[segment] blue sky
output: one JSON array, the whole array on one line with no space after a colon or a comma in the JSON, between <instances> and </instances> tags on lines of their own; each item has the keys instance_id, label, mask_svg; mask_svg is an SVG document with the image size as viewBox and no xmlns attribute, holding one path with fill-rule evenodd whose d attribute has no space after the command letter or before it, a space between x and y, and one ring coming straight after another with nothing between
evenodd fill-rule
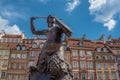
<instances>
[{"instance_id":1,"label":"blue sky","mask_svg":"<svg viewBox=\"0 0 120 80\"><path fill-rule=\"evenodd\" d=\"M59 18L67 25L71 28L73 32L72 37L80 38L84 35L82 34L86 34L88 39L96 40L97 39L103 34L105 34L105 37L108 37L108 35L112 35L115 38L120 38L120 1L118 0L0 0L0 33L3 29L6 33L15 34L20 34L21 32L25 32L25 33L28 38L32 38L33 36L30 29L30 21L29 21L31 16L47 16L50 14L51 14ZM46 20L44 19L39 19L41 20L36 20L35 24L37 29L43 29L47 28Z\"/></svg>"}]
</instances>

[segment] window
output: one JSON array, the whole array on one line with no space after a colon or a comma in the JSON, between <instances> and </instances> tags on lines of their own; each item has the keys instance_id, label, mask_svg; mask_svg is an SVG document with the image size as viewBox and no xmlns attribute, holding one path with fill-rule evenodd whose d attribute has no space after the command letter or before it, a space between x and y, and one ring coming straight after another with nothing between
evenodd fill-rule
<instances>
[{"instance_id":1,"label":"window","mask_svg":"<svg viewBox=\"0 0 120 80\"><path fill-rule=\"evenodd\" d=\"M11 59L15 59L16 54L11 54Z\"/></svg>"},{"instance_id":2,"label":"window","mask_svg":"<svg viewBox=\"0 0 120 80\"><path fill-rule=\"evenodd\" d=\"M116 80L116 73L112 73L112 79L115 80Z\"/></svg>"},{"instance_id":3,"label":"window","mask_svg":"<svg viewBox=\"0 0 120 80\"><path fill-rule=\"evenodd\" d=\"M22 46L22 50L26 50L26 47L24 46Z\"/></svg>"},{"instance_id":4,"label":"window","mask_svg":"<svg viewBox=\"0 0 120 80\"><path fill-rule=\"evenodd\" d=\"M8 60L3 60L3 66L7 66L8 64Z\"/></svg>"},{"instance_id":5,"label":"window","mask_svg":"<svg viewBox=\"0 0 120 80\"><path fill-rule=\"evenodd\" d=\"M81 67L81 68L85 68L85 62L80 62L81 64L80 63Z\"/></svg>"},{"instance_id":6,"label":"window","mask_svg":"<svg viewBox=\"0 0 120 80\"><path fill-rule=\"evenodd\" d=\"M40 45L40 48L44 47L43 46L42 42Z\"/></svg>"},{"instance_id":7,"label":"window","mask_svg":"<svg viewBox=\"0 0 120 80\"><path fill-rule=\"evenodd\" d=\"M20 46L17 46L16 49L19 50L20 50Z\"/></svg>"},{"instance_id":8,"label":"window","mask_svg":"<svg viewBox=\"0 0 120 80\"><path fill-rule=\"evenodd\" d=\"M105 80L109 80L109 74L107 73L105 73Z\"/></svg>"},{"instance_id":9,"label":"window","mask_svg":"<svg viewBox=\"0 0 120 80\"><path fill-rule=\"evenodd\" d=\"M34 61L30 61L29 64L29 66L34 66L35 65Z\"/></svg>"},{"instance_id":10,"label":"window","mask_svg":"<svg viewBox=\"0 0 120 80\"><path fill-rule=\"evenodd\" d=\"M12 37L12 42L10 43L14 43L14 39Z\"/></svg>"},{"instance_id":11,"label":"window","mask_svg":"<svg viewBox=\"0 0 120 80\"><path fill-rule=\"evenodd\" d=\"M73 76L74 80L78 80L79 78L79 74L78 73L74 73Z\"/></svg>"},{"instance_id":12,"label":"window","mask_svg":"<svg viewBox=\"0 0 120 80\"><path fill-rule=\"evenodd\" d=\"M103 49L103 52L106 52L107 50L105 46Z\"/></svg>"},{"instance_id":13,"label":"window","mask_svg":"<svg viewBox=\"0 0 120 80\"><path fill-rule=\"evenodd\" d=\"M96 56L96 59L99 60L100 60L100 56Z\"/></svg>"},{"instance_id":14,"label":"window","mask_svg":"<svg viewBox=\"0 0 120 80\"><path fill-rule=\"evenodd\" d=\"M109 59L112 60L113 60L113 56L109 56Z\"/></svg>"},{"instance_id":15,"label":"window","mask_svg":"<svg viewBox=\"0 0 120 80\"><path fill-rule=\"evenodd\" d=\"M120 72L120 64L118 64L118 69Z\"/></svg>"},{"instance_id":16,"label":"window","mask_svg":"<svg viewBox=\"0 0 120 80\"><path fill-rule=\"evenodd\" d=\"M92 62L88 62L88 68L91 69L93 68Z\"/></svg>"},{"instance_id":17,"label":"window","mask_svg":"<svg viewBox=\"0 0 120 80\"><path fill-rule=\"evenodd\" d=\"M107 56L103 56L103 59L106 60L107 60Z\"/></svg>"},{"instance_id":18,"label":"window","mask_svg":"<svg viewBox=\"0 0 120 80\"><path fill-rule=\"evenodd\" d=\"M83 41L79 41L78 44L79 46L83 46L84 44L83 45L84 42Z\"/></svg>"},{"instance_id":19,"label":"window","mask_svg":"<svg viewBox=\"0 0 120 80\"><path fill-rule=\"evenodd\" d=\"M11 39L7 38L7 42L11 41L9 40Z\"/></svg>"},{"instance_id":20,"label":"window","mask_svg":"<svg viewBox=\"0 0 120 80\"><path fill-rule=\"evenodd\" d=\"M87 51L87 55L88 57L92 57L92 52L91 51Z\"/></svg>"},{"instance_id":21,"label":"window","mask_svg":"<svg viewBox=\"0 0 120 80\"><path fill-rule=\"evenodd\" d=\"M20 80L24 80L24 76L22 74L20 77Z\"/></svg>"},{"instance_id":22,"label":"window","mask_svg":"<svg viewBox=\"0 0 120 80\"><path fill-rule=\"evenodd\" d=\"M10 43L12 43L12 39L10 37L9 42Z\"/></svg>"},{"instance_id":23,"label":"window","mask_svg":"<svg viewBox=\"0 0 120 80\"><path fill-rule=\"evenodd\" d=\"M37 47L36 44L32 44L32 48L36 48Z\"/></svg>"},{"instance_id":24,"label":"window","mask_svg":"<svg viewBox=\"0 0 120 80\"><path fill-rule=\"evenodd\" d=\"M80 53L80 57L84 57L85 55L85 51L82 51L81 49Z\"/></svg>"},{"instance_id":25,"label":"window","mask_svg":"<svg viewBox=\"0 0 120 80\"><path fill-rule=\"evenodd\" d=\"M115 69L114 65L115 64L111 65L111 69L114 70Z\"/></svg>"},{"instance_id":26,"label":"window","mask_svg":"<svg viewBox=\"0 0 120 80\"><path fill-rule=\"evenodd\" d=\"M86 75L85 73L82 73L81 76L82 79L85 79Z\"/></svg>"},{"instance_id":27,"label":"window","mask_svg":"<svg viewBox=\"0 0 120 80\"><path fill-rule=\"evenodd\" d=\"M12 62L10 65L10 68L14 69L12 68L14 68L14 64Z\"/></svg>"},{"instance_id":28,"label":"window","mask_svg":"<svg viewBox=\"0 0 120 80\"><path fill-rule=\"evenodd\" d=\"M77 57L77 50L72 50L72 57Z\"/></svg>"},{"instance_id":29,"label":"window","mask_svg":"<svg viewBox=\"0 0 120 80\"><path fill-rule=\"evenodd\" d=\"M27 57L27 55L26 54L22 54L22 59L26 59Z\"/></svg>"},{"instance_id":30,"label":"window","mask_svg":"<svg viewBox=\"0 0 120 80\"><path fill-rule=\"evenodd\" d=\"M108 69L108 65L106 64L104 64L104 69Z\"/></svg>"},{"instance_id":31,"label":"window","mask_svg":"<svg viewBox=\"0 0 120 80\"><path fill-rule=\"evenodd\" d=\"M9 56L9 54L7 50L5 53L5 56Z\"/></svg>"},{"instance_id":32,"label":"window","mask_svg":"<svg viewBox=\"0 0 120 80\"><path fill-rule=\"evenodd\" d=\"M64 58L66 61L67 57L67 56L68 55L64 54Z\"/></svg>"},{"instance_id":33,"label":"window","mask_svg":"<svg viewBox=\"0 0 120 80\"><path fill-rule=\"evenodd\" d=\"M93 74L89 74L88 77L89 80L93 80Z\"/></svg>"},{"instance_id":34,"label":"window","mask_svg":"<svg viewBox=\"0 0 120 80\"><path fill-rule=\"evenodd\" d=\"M12 80L12 75L8 75L8 80Z\"/></svg>"},{"instance_id":35,"label":"window","mask_svg":"<svg viewBox=\"0 0 120 80\"><path fill-rule=\"evenodd\" d=\"M19 65L20 64L16 63L16 69L19 69Z\"/></svg>"},{"instance_id":36,"label":"window","mask_svg":"<svg viewBox=\"0 0 120 80\"><path fill-rule=\"evenodd\" d=\"M8 39L4 38L4 41L7 42L7 40Z\"/></svg>"},{"instance_id":37,"label":"window","mask_svg":"<svg viewBox=\"0 0 120 80\"><path fill-rule=\"evenodd\" d=\"M120 54L120 51L119 50L115 52L118 54Z\"/></svg>"},{"instance_id":38,"label":"window","mask_svg":"<svg viewBox=\"0 0 120 80\"><path fill-rule=\"evenodd\" d=\"M100 73L102 72L98 73L98 79L101 80L102 78L102 73Z\"/></svg>"},{"instance_id":39,"label":"window","mask_svg":"<svg viewBox=\"0 0 120 80\"><path fill-rule=\"evenodd\" d=\"M16 39L16 43L19 43L19 39Z\"/></svg>"},{"instance_id":40,"label":"window","mask_svg":"<svg viewBox=\"0 0 120 80\"><path fill-rule=\"evenodd\" d=\"M0 52L0 58L2 56L2 52Z\"/></svg>"},{"instance_id":41,"label":"window","mask_svg":"<svg viewBox=\"0 0 120 80\"><path fill-rule=\"evenodd\" d=\"M14 80L18 80L18 76L16 75L14 75Z\"/></svg>"},{"instance_id":42,"label":"window","mask_svg":"<svg viewBox=\"0 0 120 80\"><path fill-rule=\"evenodd\" d=\"M73 68L78 68L78 62L77 61L73 61Z\"/></svg>"},{"instance_id":43,"label":"window","mask_svg":"<svg viewBox=\"0 0 120 80\"><path fill-rule=\"evenodd\" d=\"M97 51L100 52L101 50L100 46L99 48L98 46Z\"/></svg>"},{"instance_id":44,"label":"window","mask_svg":"<svg viewBox=\"0 0 120 80\"><path fill-rule=\"evenodd\" d=\"M99 64L97 64L97 69L101 69L101 65Z\"/></svg>"},{"instance_id":45,"label":"window","mask_svg":"<svg viewBox=\"0 0 120 80\"><path fill-rule=\"evenodd\" d=\"M21 54L16 54L16 58L19 59L21 58Z\"/></svg>"},{"instance_id":46,"label":"window","mask_svg":"<svg viewBox=\"0 0 120 80\"><path fill-rule=\"evenodd\" d=\"M24 69L25 68L25 64L23 62L21 65L21 69Z\"/></svg>"},{"instance_id":47,"label":"window","mask_svg":"<svg viewBox=\"0 0 120 80\"><path fill-rule=\"evenodd\" d=\"M117 61L120 61L120 57L117 57Z\"/></svg>"},{"instance_id":48,"label":"window","mask_svg":"<svg viewBox=\"0 0 120 80\"><path fill-rule=\"evenodd\" d=\"M34 57L35 55L35 51L31 51L30 53L30 57Z\"/></svg>"},{"instance_id":49,"label":"window","mask_svg":"<svg viewBox=\"0 0 120 80\"><path fill-rule=\"evenodd\" d=\"M5 74L7 73L3 72L2 71L1 78L2 79L6 78L5 77Z\"/></svg>"}]
</instances>

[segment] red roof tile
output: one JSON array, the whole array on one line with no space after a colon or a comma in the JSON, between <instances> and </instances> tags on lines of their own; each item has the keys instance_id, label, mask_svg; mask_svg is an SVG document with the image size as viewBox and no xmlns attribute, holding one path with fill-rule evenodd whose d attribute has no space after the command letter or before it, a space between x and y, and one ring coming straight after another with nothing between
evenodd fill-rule
<instances>
[{"instance_id":1,"label":"red roof tile","mask_svg":"<svg viewBox=\"0 0 120 80\"><path fill-rule=\"evenodd\" d=\"M3 38L21 38L21 35L11 34L5 34L5 35L1 37Z\"/></svg>"}]
</instances>

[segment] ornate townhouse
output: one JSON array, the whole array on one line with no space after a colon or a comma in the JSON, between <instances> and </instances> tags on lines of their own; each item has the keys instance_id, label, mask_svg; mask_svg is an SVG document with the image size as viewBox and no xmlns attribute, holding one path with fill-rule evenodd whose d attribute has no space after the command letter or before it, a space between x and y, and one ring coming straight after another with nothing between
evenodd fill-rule
<instances>
[{"instance_id":1,"label":"ornate townhouse","mask_svg":"<svg viewBox=\"0 0 120 80\"><path fill-rule=\"evenodd\" d=\"M9 60L7 74L7 78L5 79L10 80L27 80L28 76L28 68L29 70L28 63L29 49L31 46L32 45L24 44L17 44L15 47L11 48Z\"/></svg>"},{"instance_id":2,"label":"ornate townhouse","mask_svg":"<svg viewBox=\"0 0 120 80\"><path fill-rule=\"evenodd\" d=\"M0 80L5 80L6 78L7 71L8 67L8 61L10 52L10 48L4 47L0 47Z\"/></svg>"},{"instance_id":3,"label":"ornate townhouse","mask_svg":"<svg viewBox=\"0 0 120 80\"><path fill-rule=\"evenodd\" d=\"M94 54L95 59L95 63L96 69L95 67L96 71L96 80L118 80L117 66L116 63L116 57L113 53L112 51L111 53L111 51L105 44L100 42L96 42L95 55Z\"/></svg>"},{"instance_id":4,"label":"ornate townhouse","mask_svg":"<svg viewBox=\"0 0 120 80\"><path fill-rule=\"evenodd\" d=\"M95 80L95 74L96 76L95 71L94 56L94 50L93 43L89 40L87 40L85 35L84 34L83 38L70 38L69 41L69 46L68 50L65 50L65 60L71 64L72 68L73 76L73 80Z\"/></svg>"},{"instance_id":5,"label":"ornate townhouse","mask_svg":"<svg viewBox=\"0 0 120 80\"><path fill-rule=\"evenodd\" d=\"M120 38L115 38L117 39L113 38L112 38L111 34L108 38L107 44L112 51L116 57L116 60L117 70L119 78L118 80L120 80Z\"/></svg>"}]
</instances>

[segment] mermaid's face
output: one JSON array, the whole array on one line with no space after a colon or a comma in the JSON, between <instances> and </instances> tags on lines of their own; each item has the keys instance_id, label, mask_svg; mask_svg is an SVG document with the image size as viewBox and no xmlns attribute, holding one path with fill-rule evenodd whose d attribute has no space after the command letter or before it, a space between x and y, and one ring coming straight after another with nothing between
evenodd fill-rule
<instances>
[{"instance_id":1,"label":"mermaid's face","mask_svg":"<svg viewBox=\"0 0 120 80\"><path fill-rule=\"evenodd\" d=\"M55 24L55 19L51 16L49 16L47 20L48 26L49 27L53 27L54 22Z\"/></svg>"}]
</instances>

